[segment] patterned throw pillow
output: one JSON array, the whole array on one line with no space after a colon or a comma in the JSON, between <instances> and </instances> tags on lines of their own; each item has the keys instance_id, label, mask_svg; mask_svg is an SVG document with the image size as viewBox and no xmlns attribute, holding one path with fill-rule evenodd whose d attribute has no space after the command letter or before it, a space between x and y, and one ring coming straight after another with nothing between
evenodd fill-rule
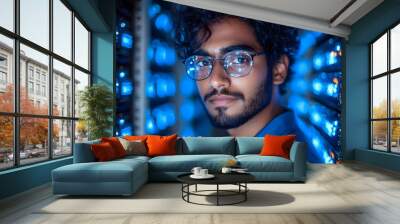
<instances>
[{"instance_id":1,"label":"patterned throw pillow","mask_svg":"<svg viewBox=\"0 0 400 224\"><path fill-rule=\"evenodd\" d=\"M128 141L127 139L119 138L119 140L125 150L127 155L135 155L146 156L147 154L147 150L143 140Z\"/></svg>"}]
</instances>

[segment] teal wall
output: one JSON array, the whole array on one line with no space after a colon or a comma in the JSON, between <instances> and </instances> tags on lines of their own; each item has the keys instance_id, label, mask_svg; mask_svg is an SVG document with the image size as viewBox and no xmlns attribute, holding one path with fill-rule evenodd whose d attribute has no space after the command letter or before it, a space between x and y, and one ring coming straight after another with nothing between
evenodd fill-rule
<instances>
[{"instance_id":1,"label":"teal wall","mask_svg":"<svg viewBox=\"0 0 400 224\"><path fill-rule=\"evenodd\" d=\"M397 22L400 22L400 0L385 0L385 1L361 19L351 27L351 34L346 44L345 57L346 68L345 81L345 102L344 149L344 160L350 160L355 159L360 161L390 169L398 169L400 163L399 156L393 155L388 160L387 153L383 153L369 150L369 62L369 51L368 44L388 28Z\"/></svg>"},{"instance_id":2,"label":"teal wall","mask_svg":"<svg viewBox=\"0 0 400 224\"><path fill-rule=\"evenodd\" d=\"M92 79L93 83L101 83L107 85L112 91L114 84L113 78L114 70L114 65L113 26L115 19L115 0L89 0L85 1L79 0L66 0L91 29L92 33L91 44L92 42ZM51 171L56 168L62 166L72 163L72 157L50 161L38 164L30 165L10 170L0 172L0 199L16 194L47 183L51 181Z\"/></svg>"}]
</instances>

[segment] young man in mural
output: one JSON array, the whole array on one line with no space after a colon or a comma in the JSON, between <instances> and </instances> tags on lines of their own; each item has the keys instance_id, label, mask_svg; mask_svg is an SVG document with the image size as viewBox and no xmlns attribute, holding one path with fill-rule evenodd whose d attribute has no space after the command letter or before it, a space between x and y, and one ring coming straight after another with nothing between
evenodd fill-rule
<instances>
[{"instance_id":1,"label":"young man in mural","mask_svg":"<svg viewBox=\"0 0 400 224\"><path fill-rule=\"evenodd\" d=\"M301 135L296 124L293 112L280 104L281 98L286 90L286 84L290 77L290 66L293 61L293 56L298 46L296 29L254 20L224 14L190 7L184 7L179 10L179 20L175 29L178 51L184 61L187 75L192 79L196 81L200 96L214 126L226 130L231 136L263 136L267 134L278 135L296 134L299 138Z\"/></svg>"}]
</instances>

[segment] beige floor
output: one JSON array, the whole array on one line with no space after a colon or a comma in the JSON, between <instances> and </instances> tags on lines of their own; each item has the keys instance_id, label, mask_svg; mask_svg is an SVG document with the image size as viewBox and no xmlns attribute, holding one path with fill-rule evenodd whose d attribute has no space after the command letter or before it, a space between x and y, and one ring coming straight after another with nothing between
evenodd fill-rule
<instances>
[{"instance_id":1,"label":"beige floor","mask_svg":"<svg viewBox=\"0 0 400 224\"><path fill-rule=\"evenodd\" d=\"M400 223L400 174L391 172L357 163L347 163L338 165L310 165L310 170L308 176L308 183L315 183L320 185L347 201L362 201L369 205L363 209L362 213L356 214L247 214L144 214L37 214L33 213L39 205L53 200L49 185L40 187L33 190L5 200L0 202L0 223L27 223L31 224L70 223L82 223L87 224L91 223L124 224L134 223L147 224L155 224L159 223L166 224L194 223L205 224L212 224L227 223L231 224L244 223L248 224L257 223L302 223L306 224L319 223L363 223L396 224Z\"/></svg>"}]
</instances>

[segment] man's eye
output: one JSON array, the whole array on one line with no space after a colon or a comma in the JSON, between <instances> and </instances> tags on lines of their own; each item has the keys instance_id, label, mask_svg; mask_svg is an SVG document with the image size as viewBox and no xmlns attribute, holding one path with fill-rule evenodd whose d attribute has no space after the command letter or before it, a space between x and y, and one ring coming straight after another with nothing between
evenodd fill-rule
<instances>
[{"instance_id":1,"label":"man's eye","mask_svg":"<svg viewBox=\"0 0 400 224\"><path fill-rule=\"evenodd\" d=\"M205 66L209 66L210 64L210 62L206 60L201 60L203 61L198 61L197 64L197 66L201 66L201 67Z\"/></svg>"},{"instance_id":2,"label":"man's eye","mask_svg":"<svg viewBox=\"0 0 400 224\"><path fill-rule=\"evenodd\" d=\"M233 63L236 64L248 64L249 62L249 58L247 56L243 55L238 55L234 58Z\"/></svg>"}]
</instances>

